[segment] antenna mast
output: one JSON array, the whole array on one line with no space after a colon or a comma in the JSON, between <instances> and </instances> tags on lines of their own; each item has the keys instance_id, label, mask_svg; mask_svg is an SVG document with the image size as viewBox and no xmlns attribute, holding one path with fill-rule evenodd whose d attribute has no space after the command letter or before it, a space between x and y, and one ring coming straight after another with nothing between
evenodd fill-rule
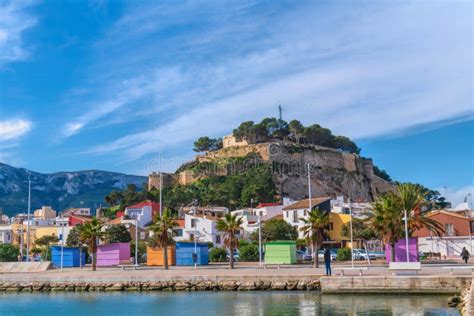
<instances>
[{"instance_id":1,"label":"antenna mast","mask_svg":"<svg viewBox=\"0 0 474 316\"><path fill-rule=\"evenodd\" d=\"M278 107L279 115L279 119L282 120L282 110L283 112L282 107L280 104Z\"/></svg>"}]
</instances>

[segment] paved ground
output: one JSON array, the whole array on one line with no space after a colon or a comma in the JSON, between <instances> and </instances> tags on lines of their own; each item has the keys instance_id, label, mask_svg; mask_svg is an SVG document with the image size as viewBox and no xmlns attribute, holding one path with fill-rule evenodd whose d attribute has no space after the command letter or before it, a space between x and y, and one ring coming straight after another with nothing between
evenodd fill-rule
<instances>
[{"instance_id":1,"label":"paved ground","mask_svg":"<svg viewBox=\"0 0 474 316\"><path fill-rule=\"evenodd\" d=\"M319 269L312 268L310 264L291 265L282 265L279 267L272 265L265 268L258 267L258 263L237 263L234 270L230 270L226 264L213 264L206 266L198 266L196 270L194 267L171 266L169 270L165 270L161 267L148 267L144 266L135 271L128 269L124 271L119 268L100 268L95 272L90 271L90 266L82 268L65 268L63 272L57 269L34 273L8 273L0 274L0 281L8 279L10 280L15 279L19 280L30 278L34 275L51 278L88 277L153 277L194 276L198 277L243 276L247 277L254 276L266 276L270 277L287 276L301 277L306 276L320 276L325 274L324 266L322 263ZM454 271L456 276L472 276L471 268L474 268L474 265L466 265L455 262L437 262L437 263L422 264L422 269L419 273L420 276L446 276L451 274L450 270L442 267L456 267ZM356 262L354 267L367 267L369 268L362 273L367 276L376 276L393 275L388 269L386 264L379 262L374 263L370 266L365 262ZM340 274L340 268L350 268L352 263L334 263L332 267L334 275ZM345 272L346 275L359 275L357 270L352 271L350 270Z\"/></svg>"}]
</instances>

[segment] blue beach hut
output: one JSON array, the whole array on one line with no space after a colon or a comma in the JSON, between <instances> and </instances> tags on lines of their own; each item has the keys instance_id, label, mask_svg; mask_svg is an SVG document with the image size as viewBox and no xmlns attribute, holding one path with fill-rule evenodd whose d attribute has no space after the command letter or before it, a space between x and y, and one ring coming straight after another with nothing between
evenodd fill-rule
<instances>
[{"instance_id":1,"label":"blue beach hut","mask_svg":"<svg viewBox=\"0 0 474 316\"><path fill-rule=\"evenodd\" d=\"M194 265L193 256L194 250L195 252L195 247L194 242L176 242L176 266L190 266ZM197 265L208 265L209 261L209 251L207 243L197 243Z\"/></svg>"},{"instance_id":2,"label":"blue beach hut","mask_svg":"<svg viewBox=\"0 0 474 316\"><path fill-rule=\"evenodd\" d=\"M64 247L63 254L63 267L81 267L80 257L81 255L82 265L83 266L85 265L86 257L86 253L83 251L81 254L79 247ZM61 246L52 246L52 254L51 252L52 263L55 268L61 268Z\"/></svg>"}]
</instances>

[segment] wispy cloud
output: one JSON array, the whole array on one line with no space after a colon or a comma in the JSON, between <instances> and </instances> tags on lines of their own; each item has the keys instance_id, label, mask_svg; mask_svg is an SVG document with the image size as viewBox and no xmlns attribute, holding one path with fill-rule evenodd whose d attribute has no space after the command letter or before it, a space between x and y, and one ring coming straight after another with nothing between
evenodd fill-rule
<instances>
[{"instance_id":1,"label":"wispy cloud","mask_svg":"<svg viewBox=\"0 0 474 316\"><path fill-rule=\"evenodd\" d=\"M22 60L28 57L29 53L25 47L25 45L22 40L22 33L27 29L33 26L37 23L37 19L35 17L28 13L28 10L36 1L21 0L15 1L4 0L6 1L0 1L0 68L3 64L15 61Z\"/></svg>"},{"instance_id":2,"label":"wispy cloud","mask_svg":"<svg viewBox=\"0 0 474 316\"><path fill-rule=\"evenodd\" d=\"M341 6L302 2L287 4L283 7L250 2L245 5L199 5L192 1L183 6L138 4L127 9L123 16L95 47L99 51L110 51L106 58L98 57L97 65L91 67L87 91L78 102L89 104L89 111L66 124L66 137L89 128L95 121L127 123L134 118L140 117L142 129L107 143L93 146L84 152L91 154L122 153L124 159L136 159L174 145L189 143L197 136L206 134L215 136L230 132L240 121L274 115L278 104L283 104L285 117L301 119L305 124L318 122L341 134L356 138L376 137L397 133L418 126L473 116L472 68L472 55L471 2L435 2L371 3L367 6Z\"/></svg>"},{"instance_id":3,"label":"wispy cloud","mask_svg":"<svg viewBox=\"0 0 474 316\"><path fill-rule=\"evenodd\" d=\"M0 142L13 140L18 138L29 132L32 126L31 121L22 119L13 119L15 120L0 121Z\"/></svg>"},{"instance_id":4,"label":"wispy cloud","mask_svg":"<svg viewBox=\"0 0 474 316\"><path fill-rule=\"evenodd\" d=\"M466 198L468 203L471 203L471 200L474 201L474 184L472 184L462 187L453 188L447 187L449 188L438 188L438 190L443 196L447 195L447 200L451 202L453 207L455 207L459 204L464 202ZM468 195L469 194L471 194L471 198L467 198ZM469 206L473 207L473 204Z\"/></svg>"}]
</instances>

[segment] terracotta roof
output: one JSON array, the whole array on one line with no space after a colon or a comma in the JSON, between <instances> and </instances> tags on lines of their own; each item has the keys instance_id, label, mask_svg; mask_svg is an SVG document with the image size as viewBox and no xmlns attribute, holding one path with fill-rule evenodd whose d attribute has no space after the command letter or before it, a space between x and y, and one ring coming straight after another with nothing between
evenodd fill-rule
<instances>
[{"instance_id":1,"label":"terracotta roof","mask_svg":"<svg viewBox=\"0 0 474 316\"><path fill-rule=\"evenodd\" d=\"M156 207L156 205L159 209L159 203L154 202L148 200L126 207L129 208L138 209L143 207L146 206Z\"/></svg>"},{"instance_id":2,"label":"terracotta roof","mask_svg":"<svg viewBox=\"0 0 474 316\"><path fill-rule=\"evenodd\" d=\"M309 207L309 199L305 199L297 202L288 206L284 207L283 210L291 210L304 209L308 209ZM330 197L322 197L318 198L313 198L311 199L311 203L312 207L318 206L320 204L329 200L330 200Z\"/></svg>"},{"instance_id":3,"label":"terracotta roof","mask_svg":"<svg viewBox=\"0 0 474 316\"><path fill-rule=\"evenodd\" d=\"M185 220L183 219L177 219L176 222L177 222L179 227L185 227Z\"/></svg>"},{"instance_id":4,"label":"terracotta roof","mask_svg":"<svg viewBox=\"0 0 474 316\"><path fill-rule=\"evenodd\" d=\"M282 220L284 219L282 214L280 214L275 216L270 218L269 218L263 221L269 220L273 220L274 219L278 220Z\"/></svg>"},{"instance_id":5,"label":"terracotta roof","mask_svg":"<svg viewBox=\"0 0 474 316\"><path fill-rule=\"evenodd\" d=\"M122 223L122 219L121 217L117 217L117 218L111 220L106 223L112 225L117 225Z\"/></svg>"},{"instance_id":6,"label":"terracotta roof","mask_svg":"<svg viewBox=\"0 0 474 316\"><path fill-rule=\"evenodd\" d=\"M455 212L448 211L442 210L438 210L430 212L425 216L431 217L437 214L442 214L446 215L460 218L465 219L469 219L469 217L464 215L459 214Z\"/></svg>"},{"instance_id":7,"label":"terracotta roof","mask_svg":"<svg viewBox=\"0 0 474 316\"><path fill-rule=\"evenodd\" d=\"M78 215L72 214L68 216L71 217L84 221L92 221L92 216Z\"/></svg>"}]
</instances>

